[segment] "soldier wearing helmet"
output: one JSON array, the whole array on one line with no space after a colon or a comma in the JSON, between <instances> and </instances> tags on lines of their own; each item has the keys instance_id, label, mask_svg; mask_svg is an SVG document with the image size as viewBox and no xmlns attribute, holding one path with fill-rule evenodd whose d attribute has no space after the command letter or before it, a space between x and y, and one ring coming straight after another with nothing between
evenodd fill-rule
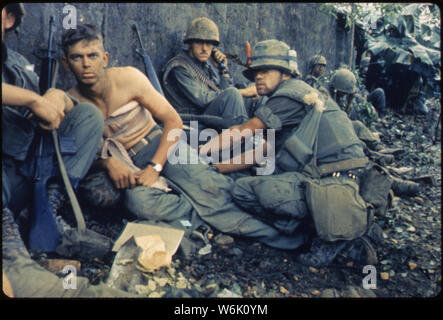
<instances>
[{"instance_id":1,"label":"soldier wearing helmet","mask_svg":"<svg viewBox=\"0 0 443 320\"><path fill-rule=\"evenodd\" d=\"M378 114L371 102L370 97L381 95L384 100L384 92L380 92L376 91L372 93L367 97L358 93L357 81L355 75L349 70L345 68L341 68L334 72L329 82L329 93L336 102L348 115L352 122L355 131L360 140L367 144L365 150L371 158L383 165L389 164L393 161L393 157L389 150L385 148L381 142L379 137L372 132L369 128L372 122L378 118Z\"/></svg>"},{"instance_id":2,"label":"soldier wearing helmet","mask_svg":"<svg viewBox=\"0 0 443 320\"><path fill-rule=\"evenodd\" d=\"M188 49L181 52L167 63L163 69L162 79L166 97L179 113L218 116L226 120L229 126L242 123L249 119L248 111L245 106L244 98L253 98L257 96L254 86L243 89L234 88L234 83L228 69L228 61L226 57L217 47L220 43L220 39L218 27L211 19L204 17L193 19L185 34L184 43L188 45ZM246 106L250 107L254 104L249 100Z\"/></svg>"},{"instance_id":3,"label":"soldier wearing helmet","mask_svg":"<svg viewBox=\"0 0 443 320\"><path fill-rule=\"evenodd\" d=\"M311 57L308 64L308 71L304 79L304 81L313 87L317 89L318 89L324 86L324 82L325 78L323 75L325 71L327 63L325 56L319 55L318 54Z\"/></svg>"},{"instance_id":4,"label":"soldier wearing helmet","mask_svg":"<svg viewBox=\"0 0 443 320\"><path fill-rule=\"evenodd\" d=\"M241 125L230 128L201 147L199 153L204 154L232 147L227 141L235 142L235 139L246 139L266 128L267 141L264 148L268 153L268 161L274 162L276 170L266 173L274 176L261 175L238 178L231 193L235 202L240 204L247 210L271 224L284 234L288 234L299 238L291 244L300 246L313 235L309 232L308 221L309 214L302 185L309 174L315 172L303 171L308 162L296 166L304 157L299 155L306 154L308 140L317 140L316 146L311 148L312 153L316 149L316 162L312 161L309 166L316 167L325 176L332 176L333 171L339 171L349 178L349 170L355 170L354 176L369 162L364 153L362 143L355 134L351 122L347 116L328 95L324 95L301 80L297 62L297 53L284 42L273 39L259 42L255 45L249 68L243 71L244 76L255 83L258 94L269 97L267 101L256 110L253 118ZM328 265L345 246L353 245L360 250L354 257L362 263L375 262L374 250L368 242L360 241L328 242L317 239L311 253L300 257L300 263L319 267ZM215 165L221 172L226 173L246 168L250 163L237 164L225 161ZM286 150L298 158L285 164L281 160ZM262 163L261 155L256 152L253 159L257 163ZM300 128L304 129L304 137L294 135ZM352 203L352 199L346 198L342 203ZM238 130L241 135L232 135L233 130ZM313 129L313 123L318 123L318 129ZM269 156L275 150L275 156ZM248 158L244 152L244 160Z\"/></svg>"},{"instance_id":5,"label":"soldier wearing helmet","mask_svg":"<svg viewBox=\"0 0 443 320\"><path fill-rule=\"evenodd\" d=\"M278 40L272 39L259 42L255 45L253 52L253 56L249 58L250 64L248 68L243 71L243 75L249 80L255 82L255 86L258 94L268 98L265 104L261 105L255 112L253 117L248 121L240 125L232 127L203 146L200 151L206 153L223 147L219 142L223 140L228 141L223 135L229 135L231 130L249 131L254 132L259 129L276 129L276 134L275 149L277 153L281 147L293 128L298 126L307 113L303 103L289 98L285 94L290 95L292 91L310 91L314 89L302 81L298 79L301 75L298 68L296 51L291 49L287 44ZM215 164L221 172L229 172L238 170L243 165L228 164ZM287 103L290 99L291 103Z\"/></svg>"},{"instance_id":6,"label":"soldier wearing helmet","mask_svg":"<svg viewBox=\"0 0 443 320\"><path fill-rule=\"evenodd\" d=\"M378 113L372 104L365 98L367 97L358 93L357 81L355 76L349 69L342 68L335 71L330 79L329 88L329 92L332 97L339 105L343 110L347 112L351 120L358 120L362 122L367 126L368 126L378 118Z\"/></svg>"},{"instance_id":7,"label":"soldier wearing helmet","mask_svg":"<svg viewBox=\"0 0 443 320\"><path fill-rule=\"evenodd\" d=\"M244 76L255 83L257 92L262 96L267 96L268 100L256 110L253 117L245 123L227 130L201 147L200 151L205 154L211 151L217 151L228 146L222 142L230 140L225 138L230 135L230 131L236 130L255 133L258 129L275 129L275 141L267 143L273 146L276 154L282 150L288 137L296 130L305 118L313 103L306 98L310 95L318 98L314 99L315 103L330 105L339 113L344 122L341 126L351 125L347 115L327 96L321 95L319 91L313 88L300 79L301 75L298 68L296 51L291 49L285 42L272 39L258 42L254 48L254 55L250 58L251 62L250 67L243 71ZM215 166L222 172L231 172L243 167L239 165L222 163ZM357 146L354 157L365 156ZM331 145L335 143L330 141L322 142L322 145ZM340 133L335 132L329 137L337 137ZM325 131L337 127L331 124ZM351 141L350 137L343 137L343 141ZM277 166L277 172L286 170ZM342 145L337 152L346 149ZM324 156L332 150L325 151ZM352 126L349 132L353 133ZM349 151L348 156L353 153ZM337 155L333 156L337 159Z\"/></svg>"}]
</instances>

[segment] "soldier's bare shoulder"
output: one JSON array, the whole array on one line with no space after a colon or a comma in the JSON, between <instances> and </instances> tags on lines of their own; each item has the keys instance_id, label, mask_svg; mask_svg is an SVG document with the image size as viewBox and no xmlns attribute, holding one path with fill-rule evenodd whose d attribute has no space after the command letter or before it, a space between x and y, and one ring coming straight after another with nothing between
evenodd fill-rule
<instances>
[{"instance_id":1,"label":"soldier's bare shoulder","mask_svg":"<svg viewBox=\"0 0 443 320\"><path fill-rule=\"evenodd\" d=\"M120 87L130 87L134 85L134 81L139 81L136 79L140 79L140 74L142 74L139 70L131 66L125 66L123 67L115 67L109 68L107 69L107 73L108 77Z\"/></svg>"}]
</instances>

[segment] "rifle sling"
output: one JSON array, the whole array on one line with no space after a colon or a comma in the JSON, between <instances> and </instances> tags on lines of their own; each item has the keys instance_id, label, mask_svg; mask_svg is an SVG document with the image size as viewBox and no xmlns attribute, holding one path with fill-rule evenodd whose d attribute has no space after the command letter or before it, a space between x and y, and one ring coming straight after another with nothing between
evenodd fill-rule
<instances>
[{"instance_id":1,"label":"rifle sling","mask_svg":"<svg viewBox=\"0 0 443 320\"><path fill-rule=\"evenodd\" d=\"M82 212L80 206L76 197L68 176L61 154L59 144L57 132L56 130L51 130L52 137L54 144L57 160L61 174L68 196L71 203L72 207L77 223L78 230L83 233L86 229L86 226Z\"/></svg>"}]
</instances>

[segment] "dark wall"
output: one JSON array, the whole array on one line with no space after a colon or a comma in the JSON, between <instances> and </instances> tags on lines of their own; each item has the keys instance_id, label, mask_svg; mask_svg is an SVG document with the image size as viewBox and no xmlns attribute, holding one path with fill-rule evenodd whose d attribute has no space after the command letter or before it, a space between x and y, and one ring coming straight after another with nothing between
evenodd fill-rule
<instances>
[{"instance_id":1,"label":"dark wall","mask_svg":"<svg viewBox=\"0 0 443 320\"><path fill-rule=\"evenodd\" d=\"M132 65L144 71L142 59L133 50L138 47L137 38L131 27L133 22L137 22L146 48L158 73L166 62L184 47L183 40L184 33L189 23L196 17L205 16L213 19L219 27L221 42L221 50L238 56L245 62L245 41L249 41L252 47L259 41L274 38L285 42L298 53L300 71L305 72L305 65L310 56L317 53L324 55L328 61L328 69L334 69L342 62L348 62L350 35L337 25L334 18L327 16L319 11L320 4L314 3L146 3L71 3L77 10L78 23L93 23L100 27L105 36L105 47L111 54L110 66ZM12 34L8 35L8 44L19 51L33 63L37 72L41 62L31 54L35 48L44 48L47 44L49 17L55 14L57 31L56 38L59 43L62 30L62 21L68 15L62 11L66 3L24 3L27 12L18 35ZM74 84L74 79L62 69L59 74L58 87L67 88ZM231 63L231 70L238 81L247 81L241 74L243 67Z\"/></svg>"}]
</instances>

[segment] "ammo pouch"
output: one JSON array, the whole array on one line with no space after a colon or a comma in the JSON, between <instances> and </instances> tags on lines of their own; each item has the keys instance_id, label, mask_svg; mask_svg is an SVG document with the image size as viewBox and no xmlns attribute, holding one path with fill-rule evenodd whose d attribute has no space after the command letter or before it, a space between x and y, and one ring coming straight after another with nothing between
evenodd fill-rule
<instances>
[{"instance_id":1,"label":"ammo pouch","mask_svg":"<svg viewBox=\"0 0 443 320\"><path fill-rule=\"evenodd\" d=\"M311 179L305 183L305 194L308 207L311 212L315 228L319 237L324 240L328 241L345 240L351 240L362 236L367 230L372 220L372 211L367 209L367 205L359 193L359 186L354 180L345 178L328 177L320 179Z\"/></svg>"}]
</instances>

